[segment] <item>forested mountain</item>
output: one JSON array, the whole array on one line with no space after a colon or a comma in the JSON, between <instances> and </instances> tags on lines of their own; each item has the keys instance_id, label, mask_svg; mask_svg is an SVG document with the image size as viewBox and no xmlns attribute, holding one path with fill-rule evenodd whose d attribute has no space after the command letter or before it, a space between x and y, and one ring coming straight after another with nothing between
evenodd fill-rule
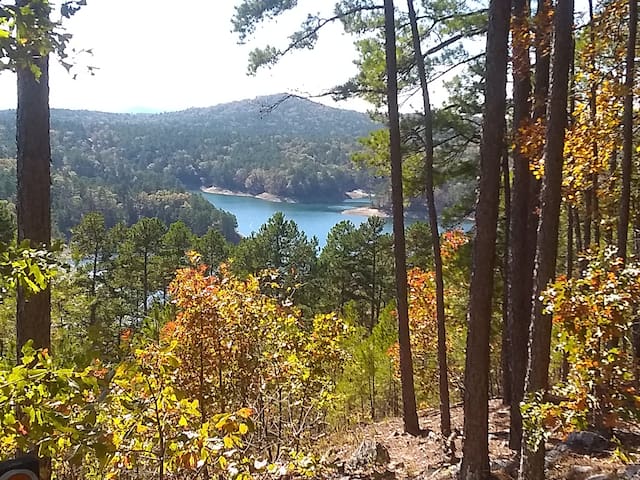
<instances>
[{"instance_id":1,"label":"forested mountain","mask_svg":"<svg viewBox=\"0 0 640 480\"><path fill-rule=\"evenodd\" d=\"M212 185L256 194L264 192L304 200L314 200L341 197L344 191L365 184L367 176L352 167L348 154L355 148L357 138L367 134L376 126L365 114L332 108L295 97L282 101L283 94L230 103L208 108L195 108L179 112L156 114L121 114L63 110L52 110L52 139L54 169L67 169L83 177L122 189L140 185L144 188L197 188L203 185ZM0 114L0 157L13 158L15 113L3 110Z\"/></svg>"},{"instance_id":2,"label":"forested mountain","mask_svg":"<svg viewBox=\"0 0 640 480\"><path fill-rule=\"evenodd\" d=\"M185 191L209 185L256 194L267 192L275 195L309 201L342 198L346 190L367 186L370 176L352 166L349 153L356 148L357 138L370 132L376 126L365 114L327 107L304 99L275 95L214 106L160 114L121 114L87 111L55 110L51 112L54 207L57 226L63 234L80 221L82 214L95 210L103 211L109 226L120 220L133 223L142 215L157 216L168 222L181 218L197 233L203 234L211 223L217 224L229 239L233 238L234 220ZM15 154L15 111L0 111L0 158L13 158ZM0 164L0 198L11 198L14 190L15 167L9 160Z\"/></svg>"}]
</instances>

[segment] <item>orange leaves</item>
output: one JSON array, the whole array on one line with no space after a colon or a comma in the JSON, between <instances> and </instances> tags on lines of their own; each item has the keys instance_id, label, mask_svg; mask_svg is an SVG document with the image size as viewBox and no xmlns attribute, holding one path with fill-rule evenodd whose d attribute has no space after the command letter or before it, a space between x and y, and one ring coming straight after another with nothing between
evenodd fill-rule
<instances>
[{"instance_id":1,"label":"orange leaves","mask_svg":"<svg viewBox=\"0 0 640 480\"><path fill-rule=\"evenodd\" d=\"M566 407L573 412L574 418L584 418L588 414L594 414L596 421L605 425L610 424L633 407L634 390L631 385L633 366L632 351L621 346L630 335L635 312L640 305L640 271L636 265L624 266L611 250L598 257L591 258L583 277L576 279L559 278L545 293L548 309L552 314L559 341L559 346L567 357L570 367L568 382L562 393L571 399Z\"/></svg>"},{"instance_id":2,"label":"orange leaves","mask_svg":"<svg viewBox=\"0 0 640 480\"><path fill-rule=\"evenodd\" d=\"M544 119L539 119L534 122L529 121L519 127L516 133L516 138L514 144L520 146L520 152L525 158L529 159L529 168L537 179L543 178L544 172L544 165L542 161L542 154L545 136L545 128Z\"/></svg>"},{"instance_id":3,"label":"orange leaves","mask_svg":"<svg viewBox=\"0 0 640 480\"><path fill-rule=\"evenodd\" d=\"M444 261L451 260L461 247L469 242L469 237L460 229L454 229L446 231L442 234L441 249L441 256Z\"/></svg>"},{"instance_id":4,"label":"orange leaves","mask_svg":"<svg viewBox=\"0 0 640 480\"><path fill-rule=\"evenodd\" d=\"M303 318L300 310L288 300L281 301L262 292L260 279L250 275L244 279L234 275L222 264L217 275L207 276L203 267L181 269L168 289L177 308L176 320L167 324L162 332L164 337L173 337L177 343L176 353L182 363L177 379L182 388L198 399L203 416L207 417L211 412L239 409L233 417L220 418L216 427L223 424L244 434L253 429L250 418L255 410L261 423L255 434L264 435L268 432L281 431L278 438L300 437L311 423L329 396L345 355L341 342L349 331L335 314L318 315L311 320ZM266 285L275 281L266 272ZM272 438L263 441L273 442Z\"/></svg>"}]
</instances>

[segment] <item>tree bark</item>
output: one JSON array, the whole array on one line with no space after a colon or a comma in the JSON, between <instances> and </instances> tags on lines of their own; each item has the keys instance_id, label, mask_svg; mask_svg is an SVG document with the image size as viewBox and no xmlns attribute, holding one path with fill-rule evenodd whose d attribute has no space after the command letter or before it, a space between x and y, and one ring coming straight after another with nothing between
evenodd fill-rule
<instances>
[{"instance_id":1,"label":"tree bark","mask_svg":"<svg viewBox=\"0 0 640 480\"><path fill-rule=\"evenodd\" d=\"M440 422L441 432L444 437L448 437L451 433L450 407L447 360L443 270L437 214L434 196L433 165L434 157L433 132L433 117L432 113L424 59L422 52L415 8L412 0L407 0L409 16L411 26L414 52L423 98L425 139L425 190L433 249L436 290L436 312L438 341L437 348L439 376Z\"/></svg>"},{"instance_id":2,"label":"tree bark","mask_svg":"<svg viewBox=\"0 0 640 480\"><path fill-rule=\"evenodd\" d=\"M464 409L465 413L463 457L460 475L461 480L481 480L489 477L488 440L488 386L490 365L489 343L492 303L497 219L499 203L500 167L505 132L506 94L506 84L510 14L510 0L491 0L489 8L489 18L486 53L486 87L480 155L480 169L479 192L476 208L476 235L473 248L473 264L468 315L467 350L465 373Z\"/></svg>"},{"instance_id":3,"label":"tree bark","mask_svg":"<svg viewBox=\"0 0 640 480\"><path fill-rule=\"evenodd\" d=\"M503 281L502 316L501 355L502 385L502 395L503 405L510 405L513 397L512 378L512 350L510 337L511 333L509 316L510 298L509 290L511 276L509 271L510 267L509 254L511 244L510 239L511 209L511 190L508 147L505 142L503 146L502 165L502 188L504 199L504 205L505 217L504 222L505 228L502 265Z\"/></svg>"},{"instance_id":4,"label":"tree bark","mask_svg":"<svg viewBox=\"0 0 640 480\"><path fill-rule=\"evenodd\" d=\"M534 123L541 122L546 125L551 58L552 14L552 0L539 0L535 21L536 26L535 39L535 59L533 121ZM528 289L531 293L533 287L533 273L536 253L537 233L539 218L541 182L531 175L527 226L528 224L528 254L526 268L531 274L528 280ZM529 299L529 312L532 307Z\"/></svg>"},{"instance_id":5,"label":"tree bark","mask_svg":"<svg viewBox=\"0 0 640 480\"><path fill-rule=\"evenodd\" d=\"M400 364L404 428L407 433L417 436L420 432L417 414L413 374L413 367L409 328L407 288L406 253L404 222L401 146L400 124L399 120L395 26L395 21L393 0L384 0L385 26L385 41L387 84L387 93L390 139L390 154L392 193L395 272L397 309L399 336Z\"/></svg>"},{"instance_id":6,"label":"tree bark","mask_svg":"<svg viewBox=\"0 0 640 480\"><path fill-rule=\"evenodd\" d=\"M533 304L534 304L530 331L529 348L529 361L526 382L526 392L531 393L548 389L548 377L551 331L551 315L543 313L543 304L539 297L550 280L554 279L556 266L561 198L562 174L564 141L567 122L568 79L572 50L573 0L558 0L554 18L555 32L553 44L553 67L543 156L545 169L541 195L542 205L537 241ZM540 442L536 449L528 449L527 444L528 432L524 431L521 454L520 478L528 480L544 480L544 442Z\"/></svg>"},{"instance_id":7,"label":"tree bark","mask_svg":"<svg viewBox=\"0 0 640 480\"><path fill-rule=\"evenodd\" d=\"M514 177L510 217L510 225L508 303L508 327L510 351L511 384L512 388L510 403L510 448L519 449L522 432L522 421L520 413L520 403L523 397L526 368L526 350L531 312L532 266L530 260L532 247L535 243L535 238L530 238L528 229L530 201L529 196L534 194L531 187L533 176L529 167L530 158L522 153L524 144L529 138L520 130L530 123L531 107L529 99L531 88L531 79L528 36L529 8L529 0L514 0L512 21L513 93L514 110L513 119L514 140L513 161Z\"/></svg>"},{"instance_id":8,"label":"tree bark","mask_svg":"<svg viewBox=\"0 0 640 480\"><path fill-rule=\"evenodd\" d=\"M574 222L573 207L569 204L567 204L567 242L566 247L567 251L566 262L566 269L565 274L567 279L571 279L573 276L574 262L574 242L573 238L574 234ZM561 378L562 382L566 382L570 368L567 351L564 351L563 356L561 370Z\"/></svg>"},{"instance_id":9,"label":"tree bark","mask_svg":"<svg viewBox=\"0 0 640 480\"><path fill-rule=\"evenodd\" d=\"M590 174L591 180L591 188L585 193L589 199L590 217L591 224L589 229L593 231L593 243L597 250L599 246L600 240L600 212L598 196L599 182L597 169L599 153L598 142L594 139L591 146L592 150L591 159L591 164L597 168ZM592 47L589 61L592 76L594 75L597 67L595 46L596 42L594 26L593 0L589 0L589 15L590 21L589 34ZM597 85L594 77L590 78L589 95L590 120L594 126L597 124Z\"/></svg>"},{"instance_id":10,"label":"tree bark","mask_svg":"<svg viewBox=\"0 0 640 480\"><path fill-rule=\"evenodd\" d=\"M626 56L624 109L623 116L623 151L621 163L622 168L621 193L617 239L618 256L626 262L628 237L631 187L633 145L633 96L635 61L635 52L637 32L637 0L629 0L629 31Z\"/></svg>"},{"instance_id":11,"label":"tree bark","mask_svg":"<svg viewBox=\"0 0 640 480\"><path fill-rule=\"evenodd\" d=\"M49 131L49 108L48 57L34 53L32 61L41 71L38 79L29 67L21 66L17 68L17 90L18 94L17 111L17 209L18 241L29 240L34 248L49 248L51 237L50 201L50 161L51 155ZM20 358L22 348L28 340L32 339L34 348L50 348L51 317L50 312L50 288L31 296L22 288L18 288L17 303L17 353ZM20 7L28 2L17 2Z\"/></svg>"}]
</instances>

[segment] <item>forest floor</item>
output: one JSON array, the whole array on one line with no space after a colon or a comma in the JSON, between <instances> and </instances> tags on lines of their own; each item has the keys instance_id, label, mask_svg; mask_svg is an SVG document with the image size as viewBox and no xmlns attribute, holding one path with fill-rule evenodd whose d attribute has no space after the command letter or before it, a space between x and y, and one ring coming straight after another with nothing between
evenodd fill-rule
<instances>
[{"instance_id":1,"label":"forest floor","mask_svg":"<svg viewBox=\"0 0 640 480\"><path fill-rule=\"evenodd\" d=\"M390 480L397 479L419 479L448 480L456 478L462 453L461 434L455 441L456 461L451 461L450 455L444 453L444 443L439 434L439 414L437 410L420 411L420 427L428 433L418 438L404 433L402 419L393 418L367 425L361 425L348 431L337 434L323 442L322 463L329 466L321 476L343 480L362 479ZM640 461L640 428L628 426L622 432L615 432L623 444L632 465L625 464L618 455L614 455L615 445L610 443L596 448L586 448L566 441L560 435L550 438L547 444L547 467L546 478L554 480L640 480L640 465L633 464ZM493 477L502 480L507 480L515 476L516 454L508 446L509 418L509 407L502 405L501 400L491 400L490 405L489 434L489 448ZM451 408L452 429L462 432L464 419L462 404Z\"/></svg>"}]
</instances>

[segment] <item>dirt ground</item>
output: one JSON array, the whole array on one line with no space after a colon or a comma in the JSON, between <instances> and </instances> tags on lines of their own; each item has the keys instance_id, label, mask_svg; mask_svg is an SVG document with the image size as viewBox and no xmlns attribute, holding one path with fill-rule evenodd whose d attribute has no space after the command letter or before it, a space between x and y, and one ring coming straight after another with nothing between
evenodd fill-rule
<instances>
[{"instance_id":1,"label":"dirt ground","mask_svg":"<svg viewBox=\"0 0 640 480\"><path fill-rule=\"evenodd\" d=\"M462 454L463 409L461 404L451 408L452 429L460 433L455 440L455 461L445 452L443 440L439 434L439 414L437 410L420 411L420 427L427 432L424 436L416 437L404 433L401 418L393 418L371 424L359 426L326 439L321 448L322 463L333 466L325 470L321 476L342 479L431 479L435 480L456 478L457 464ZM551 438L547 445L547 451L559 452L547 472L546 478L553 480L585 480L597 476L597 480L612 480L616 478L630 478L624 476L625 463L610 450L594 454L581 453L556 447L564 440L560 437ZM508 445L509 419L509 408L498 399L490 401L489 444L492 474L500 480L508 480L513 474L512 468L517 457ZM389 458L377 466L353 466L353 459L358 456L357 449L365 441L378 443L385 447ZM631 452L630 461L635 461L640 437L640 430L628 425L621 433L616 432L626 449Z\"/></svg>"}]
</instances>

